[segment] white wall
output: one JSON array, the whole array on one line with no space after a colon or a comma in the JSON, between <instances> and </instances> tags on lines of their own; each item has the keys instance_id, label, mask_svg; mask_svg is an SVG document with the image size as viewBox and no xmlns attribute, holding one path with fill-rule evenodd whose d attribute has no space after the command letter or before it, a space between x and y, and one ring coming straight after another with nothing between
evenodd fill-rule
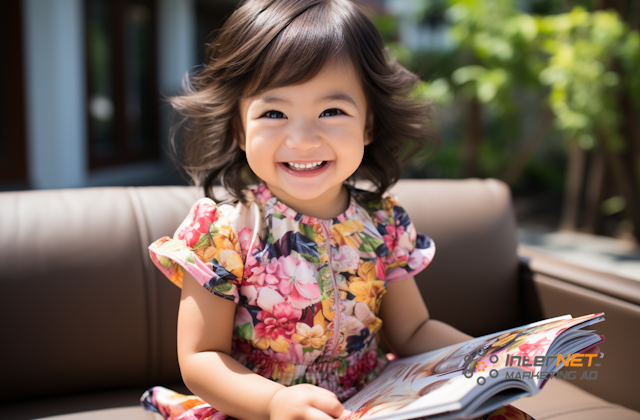
<instances>
[{"instance_id":1,"label":"white wall","mask_svg":"<svg viewBox=\"0 0 640 420\"><path fill-rule=\"evenodd\" d=\"M33 188L53 188L76 187L84 185L87 174L86 143L84 104L85 98L82 0L23 0L23 26L24 30L27 149L30 182Z\"/></svg>"},{"instance_id":2,"label":"white wall","mask_svg":"<svg viewBox=\"0 0 640 420\"><path fill-rule=\"evenodd\" d=\"M197 43L196 39L195 0L158 0L158 28L159 76L161 92L166 95L175 94L180 87L181 81L186 72L195 64Z\"/></svg>"},{"instance_id":3,"label":"white wall","mask_svg":"<svg viewBox=\"0 0 640 420\"><path fill-rule=\"evenodd\" d=\"M160 91L163 96L160 117L161 124L160 131L164 144L168 144L168 136L171 121L169 105L164 101L164 97L174 95L180 92L182 79L185 75L196 63L197 48L196 35L195 0L158 0L158 46ZM165 161L169 160L169 156L164 156Z\"/></svg>"}]
</instances>

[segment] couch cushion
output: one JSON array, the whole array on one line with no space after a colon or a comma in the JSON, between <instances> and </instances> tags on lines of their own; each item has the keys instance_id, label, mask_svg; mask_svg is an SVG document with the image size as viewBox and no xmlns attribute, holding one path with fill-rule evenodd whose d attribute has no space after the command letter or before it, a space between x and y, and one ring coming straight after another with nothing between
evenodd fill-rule
<instances>
[{"instance_id":1,"label":"couch cushion","mask_svg":"<svg viewBox=\"0 0 640 420\"><path fill-rule=\"evenodd\" d=\"M137 237L138 226L127 191L123 188L95 188L91 189L16 192L0 194L2 213L0 220L0 265L2 269L1 283L3 299L0 315L3 320L3 335L11 339L0 350L3 367L0 401L29 396L35 397L60 393L134 385L148 380L149 371L147 355L149 351L148 329L149 317L139 241Z\"/></svg>"},{"instance_id":2,"label":"couch cushion","mask_svg":"<svg viewBox=\"0 0 640 420\"><path fill-rule=\"evenodd\" d=\"M0 314L5 321L4 330L13 345L1 347L0 358L13 361L3 365L2 400L11 402L2 406L3 418L19 420L89 410L136 406L144 388L139 384L158 385L180 380L176 355L175 335L179 292L149 261L147 247L153 240L165 235L171 236L201 192L192 187L145 187L141 188L107 188L9 193L0 194L3 216L0 220L0 264L3 268L1 289L5 298ZM521 324L518 295L515 224L508 190L504 184L493 180L437 181L402 180L391 190L407 210L418 231L431 236L436 242L437 251L434 263L416 278L433 317L446 321L472 335L481 335ZM131 390L91 394L72 394L87 390L110 389ZM137 408L116 413L135 416ZM499 304L488 304L483 291Z\"/></svg>"},{"instance_id":3,"label":"couch cushion","mask_svg":"<svg viewBox=\"0 0 640 420\"><path fill-rule=\"evenodd\" d=\"M433 238L436 246L435 258L429 267L415 276L432 318L444 321L473 336L479 336L522 325L524 321L518 290L517 230L508 187L502 181L469 179L463 180L401 180L390 191L398 197L399 203L406 209L417 230Z\"/></svg>"},{"instance_id":4,"label":"couch cushion","mask_svg":"<svg viewBox=\"0 0 640 420\"><path fill-rule=\"evenodd\" d=\"M529 414L537 420L551 419L556 420L598 420L605 419L628 420L640 420L640 413L635 412L618 405L612 404L594 396L563 380L551 380L545 386L541 392L535 396L522 398L511 404ZM124 420L162 420L161 416L145 411L139 406L124 406L126 407L88 411L45 418L51 420L109 420L113 419Z\"/></svg>"},{"instance_id":5,"label":"couch cushion","mask_svg":"<svg viewBox=\"0 0 640 420\"><path fill-rule=\"evenodd\" d=\"M640 413L633 411L621 406L610 403L589 393L562 379L551 379L537 395L519 399L511 404L529 414L537 420L551 419L556 420L600 420L604 419L627 420L640 420Z\"/></svg>"},{"instance_id":6,"label":"couch cushion","mask_svg":"<svg viewBox=\"0 0 640 420\"><path fill-rule=\"evenodd\" d=\"M92 419L101 412L114 414L110 419L153 419L150 413L143 410L139 402L145 389L141 387L135 387L99 392L91 392L63 395L55 397L39 398L3 403L0 413L3 420L27 420L55 416L71 416L76 419ZM163 383L162 385L181 393L190 394L189 390L181 383Z\"/></svg>"},{"instance_id":7,"label":"couch cushion","mask_svg":"<svg viewBox=\"0 0 640 420\"><path fill-rule=\"evenodd\" d=\"M14 345L0 348L0 358L14 361L4 367L3 375L6 379L0 386L0 401L86 391L179 381L175 340L179 290L162 276L149 260L147 246L163 235L171 236L202 191L193 187L133 187L13 192L0 194L3 216L0 220L0 264L3 268L2 283L3 296L12 296L0 309L0 316L7 321L4 331ZM402 180L392 189L408 212L418 230L434 238L438 250L433 264L417 278L433 317L444 320L474 336L520 325L517 301L515 227L507 188L499 182L478 180L448 181ZM475 285L484 285L501 304L485 306ZM215 193L222 198L222 188Z\"/></svg>"},{"instance_id":8,"label":"couch cushion","mask_svg":"<svg viewBox=\"0 0 640 420\"><path fill-rule=\"evenodd\" d=\"M77 413L46 417L42 417L36 420L109 420L160 420L164 418L156 413L147 412L140 407L124 407L120 408L116 408L100 410L89 411Z\"/></svg>"}]
</instances>

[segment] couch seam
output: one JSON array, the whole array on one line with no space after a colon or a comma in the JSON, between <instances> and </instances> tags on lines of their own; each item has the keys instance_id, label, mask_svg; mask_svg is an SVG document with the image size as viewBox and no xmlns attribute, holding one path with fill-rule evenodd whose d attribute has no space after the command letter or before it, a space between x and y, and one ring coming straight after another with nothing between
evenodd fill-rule
<instances>
[{"instance_id":1,"label":"couch seam","mask_svg":"<svg viewBox=\"0 0 640 420\"><path fill-rule=\"evenodd\" d=\"M610 405L606 406L598 406L576 409L553 414L549 416L542 416L544 417L536 416L534 417L538 420L544 420L553 418L567 414L575 413L585 411L597 410L602 409L623 409L624 407L616 405Z\"/></svg>"},{"instance_id":2,"label":"couch seam","mask_svg":"<svg viewBox=\"0 0 640 420\"><path fill-rule=\"evenodd\" d=\"M142 281L145 299L147 322L147 373L146 378L147 384L157 380L159 361L158 347L159 349L159 327L157 323L153 321L158 318L152 315L157 314L157 296L158 292L155 283L150 278L149 268L150 258L145 258L147 249L146 243L149 243L149 231L142 207L142 203L135 187L127 187L127 191L135 217L136 225L140 241L141 252L140 256L143 270L143 281Z\"/></svg>"}]
</instances>

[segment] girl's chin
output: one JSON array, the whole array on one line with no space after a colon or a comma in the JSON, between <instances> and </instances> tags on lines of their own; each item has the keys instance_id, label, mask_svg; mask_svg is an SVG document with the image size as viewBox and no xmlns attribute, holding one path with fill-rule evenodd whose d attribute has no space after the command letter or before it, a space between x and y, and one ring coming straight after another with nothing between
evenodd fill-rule
<instances>
[{"instance_id":1,"label":"girl's chin","mask_svg":"<svg viewBox=\"0 0 640 420\"><path fill-rule=\"evenodd\" d=\"M313 202L317 200L324 200L328 192L339 185L339 183L336 185L328 179L315 179L311 178L293 179L283 179L282 177L271 186L272 193L285 201L287 196L291 199L300 201ZM280 192L281 197L277 193Z\"/></svg>"},{"instance_id":2,"label":"girl's chin","mask_svg":"<svg viewBox=\"0 0 640 420\"><path fill-rule=\"evenodd\" d=\"M303 185L299 185L296 181L292 182L288 182L280 187L285 194L297 200L301 201L314 202L323 198L328 189L324 183L303 182ZM276 196L278 195L274 192Z\"/></svg>"}]
</instances>

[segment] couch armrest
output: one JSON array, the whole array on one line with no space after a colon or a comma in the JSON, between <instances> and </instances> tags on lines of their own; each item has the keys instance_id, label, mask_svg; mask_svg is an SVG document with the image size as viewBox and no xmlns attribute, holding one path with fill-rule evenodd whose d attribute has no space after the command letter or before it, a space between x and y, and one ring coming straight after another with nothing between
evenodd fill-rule
<instances>
[{"instance_id":1,"label":"couch armrest","mask_svg":"<svg viewBox=\"0 0 640 420\"><path fill-rule=\"evenodd\" d=\"M522 303L530 321L568 314L578 316L596 312L605 312L606 321L595 325L594 329L606 337L606 342L599 347L607 355L602 359L598 359L599 366L579 368L569 368L577 370L577 378L573 383L595 395L635 410L640 410L640 401L637 397L637 378L640 374L640 367L634 362L637 349L640 345L640 336L638 330L640 323L640 282L578 266L562 261L550 255L520 245L518 250L521 266ZM597 379L591 380L581 379L582 372L597 371Z\"/></svg>"},{"instance_id":2,"label":"couch armrest","mask_svg":"<svg viewBox=\"0 0 640 420\"><path fill-rule=\"evenodd\" d=\"M552 255L543 253L521 245L518 249L518 255L522 265L532 272L542 274L611 296L632 303L636 305L640 305L640 283L639 281L618 276L613 274L606 273L568 263L557 258Z\"/></svg>"}]
</instances>

